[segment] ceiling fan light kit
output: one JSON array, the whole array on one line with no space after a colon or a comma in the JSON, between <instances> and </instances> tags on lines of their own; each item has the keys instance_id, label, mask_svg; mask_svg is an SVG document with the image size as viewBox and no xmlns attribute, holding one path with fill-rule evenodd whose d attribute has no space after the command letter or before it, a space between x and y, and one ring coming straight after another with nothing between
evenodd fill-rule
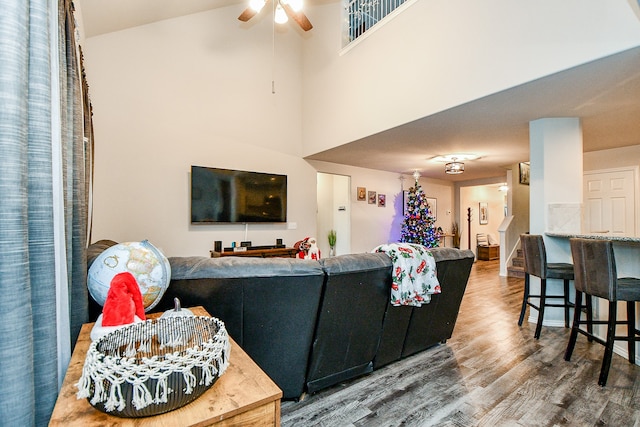
<instances>
[{"instance_id":1,"label":"ceiling fan light kit","mask_svg":"<svg viewBox=\"0 0 640 427\"><path fill-rule=\"evenodd\" d=\"M287 14L279 2L275 10L274 17L274 21L279 24L283 24L287 22L288 20Z\"/></svg>"},{"instance_id":2,"label":"ceiling fan light kit","mask_svg":"<svg viewBox=\"0 0 640 427\"><path fill-rule=\"evenodd\" d=\"M283 24L288 22L289 18L295 21L304 31L308 31L312 29L312 25L306 16L302 11L302 0L250 0L249 7L242 12L238 19L241 21L246 22L252 18L264 8L269 1L274 1L274 21L279 24Z\"/></svg>"}]
</instances>

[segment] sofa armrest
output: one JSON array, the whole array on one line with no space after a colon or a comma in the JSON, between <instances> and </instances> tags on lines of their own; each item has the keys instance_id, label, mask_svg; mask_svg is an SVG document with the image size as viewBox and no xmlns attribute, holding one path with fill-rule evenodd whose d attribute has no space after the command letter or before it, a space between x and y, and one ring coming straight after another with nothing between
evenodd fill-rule
<instances>
[{"instance_id":1,"label":"sofa armrest","mask_svg":"<svg viewBox=\"0 0 640 427\"><path fill-rule=\"evenodd\" d=\"M443 261L448 261L461 260L467 258L475 258L473 251L467 249L463 250L455 248L439 247L431 248L430 251L434 256L436 263Z\"/></svg>"}]
</instances>

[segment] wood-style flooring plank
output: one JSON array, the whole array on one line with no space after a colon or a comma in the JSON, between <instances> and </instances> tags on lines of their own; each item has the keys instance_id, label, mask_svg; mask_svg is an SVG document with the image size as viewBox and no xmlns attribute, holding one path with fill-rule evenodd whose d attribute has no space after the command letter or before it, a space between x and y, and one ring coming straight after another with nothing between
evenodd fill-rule
<instances>
[{"instance_id":1,"label":"wood-style flooring plank","mask_svg":"<svg viewBox=\"0 0 640 427\"><path fill-rule=\"evenodd\" d=\"M474 426L593 426L640 427L640 366L634 365L618 355L614 355L607 386L602 388L597 383L604 348L579 336L571 361L564 361L563 357L570 330L560 327L543 327L540 340L533 339L535 325L525 322L521 328L517 325L522 295L523 279L498 277L499 261L477 261L473 268L452 338L447 342L384 367L369 374L307 396L299 402L289 401L282 403L281 426L325 426L330 427L367 426L467 427Z\"/></svg>"}]
</instances>

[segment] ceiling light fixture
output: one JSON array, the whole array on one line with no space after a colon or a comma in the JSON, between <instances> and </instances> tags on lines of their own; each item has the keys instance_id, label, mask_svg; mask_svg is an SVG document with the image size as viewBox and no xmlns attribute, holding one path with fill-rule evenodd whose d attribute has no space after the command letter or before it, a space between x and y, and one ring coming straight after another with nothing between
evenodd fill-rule
<instances>
[{"instance_id":1,"label":"ceiling light fixture","mask_svg":"<svg viewBox=\"0 0 640 427\"><path fill-rule=\"evenodd\" d=\"M453 161L445 164L445 173L450 174L459 174L463 173L465 168L464 163L456 161L458 159L454 158L453 157Z\"/></svg>"},{"instance_id":2,"label":"ceiling light fixture","mask_svg":"<svg viewBox=\"0 0 640 427\"><path fill-rule=\"evenodd\" d=\"M271 1L273 8L274 22L281 24L288 22L289 18L295 21L304 31L308 31L313 28L306 15L302 12L303 0L253 0L249 0L249 7L243 11L241 15L237 18L241 21L246 22L257 14Z\"/></svg>"}]
</instances>

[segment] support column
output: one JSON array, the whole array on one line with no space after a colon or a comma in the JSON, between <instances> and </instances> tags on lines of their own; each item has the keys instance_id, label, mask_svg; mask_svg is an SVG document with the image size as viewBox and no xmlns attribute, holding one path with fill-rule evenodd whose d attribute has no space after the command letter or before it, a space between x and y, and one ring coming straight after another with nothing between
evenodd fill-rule
<instances>
[{"instance_id":1,"label":"support column","mask_svg":"<svg viewBox=\"0 0 640 427\"><path fill-rule=\"evenodd\" d=\"M547 231L574 233L580 233L583 183L583 144L580 118L545 118L530 122L530 234L543 234ZM544 237L548 261L553 262L572 262L568 239L551 239ZM546 308L544 325L553 326L564 326L563 308ZM561 293L562 280L547 280L547 290L549 294ZM532 294L539 292L540 280L531 277ZM537 321L537 312L533 310L533 316L528 317L530 322Z\"/></svg>"}]
</instances>

